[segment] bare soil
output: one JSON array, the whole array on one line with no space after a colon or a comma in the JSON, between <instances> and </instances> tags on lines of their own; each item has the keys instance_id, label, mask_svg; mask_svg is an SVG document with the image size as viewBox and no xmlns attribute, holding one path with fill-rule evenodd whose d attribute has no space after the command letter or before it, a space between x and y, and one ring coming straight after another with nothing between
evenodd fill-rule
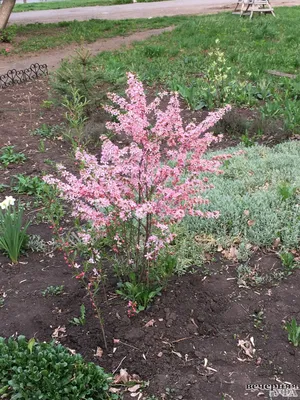
<instances>
[{"instance_id":1,"label":"bare soil","mask_svg":"<svg viewBox=\"0 0 300 400\"><path fill-rule=\"evenodd\" d=\"M76 50L83 48L75 43L71 45L44 51L40 51L36 53L28 53L21 55L0 56L1 63L0 68L0 74L4 74L9 70L13 69L20 70L28 68L31 65L36 63L43 64L47 64L49 71L54 70L58 68L63 59L70 58L75 55ZM120 48L123 46L129 46L134 42L144 40L152 36L155 36L173 29L175 28L173 27L166 28L147 30L139 32L126 36L119 36L107 39L100 39L92 43L85 44L84 49L89 51L92 55L96 55L101 52L106 51L112 51ZM7 44L2 44L2 48L11 47L11 45L7 46ZM1 43L0 45L0 51L1 49Z\"/></svg>"},{"instance_id":2,"label":"bare soil","mask_svg":"<svg viewBox=\"0 0 300 400\"><path fill-rule=\"evenodd\" d=\"M61 343L82 354L87 359L100 365L110 372L124 368L131 374L135 373L150 384L144 393L153 394L160 400L197 400L246 399L269 398L268 391L251 392L244 389L247 384L266 384L282 382L300 384L300 363L299 350L288 343L287 333L283 328L284 322L294 317L300 322L299 301L300 269L281 282L271 281L268 285L249 287L237 280L236 267L240 264L222 258L219 253L209 258L204 266L192 268L186 275L172 278L162 294L148 310L130 319L127 314L126 303L115 294L116 281L110 277L107 290L107 300L100 294L109 350L105 350L98 323L84 289L73 276L59 251L48 253L27 253L16 266L9 264L5 256L0 255L0 295L6 294L0 313L0 337L20 334L48 341L57 327L66 326L66 337L59 339ZM48 84L46 79L16 86L0 91L1 104L0 115L1 147L10 143L29 157L24 164L1 170L0 183L8 184L12 176L18 173L36 175L44 171L48 172L53 168L43 162L48 159L73 167L68 145L59 140L46 140L46 153L39 152L37 136L30 136L30 131L43 123L57 124L63 121L63 110L59 108L44 109L41 105L48 97ZM284 269L276 252L261 250L252 255L249 265L256 269L260 275L267 276ZM39 235L48 242L52 237L51 229L44 224L31 225L30 233ZM238 346L238 340L249 340L252 336L254 340L255 351L252 358L245 355ZM85 326L74 326L69 321L74 317L78 317L81 304L85 304L87 313ZM64 285L63 295L43 297L41 291L52 285ZM253 314L263 311L261 322L257 323ZM95 357L97 346L104 350L101 358ZM185 118L191 118L190 111L184 110ZM153 319L153 326L144 326ZM132 398L127 393L124 398ZM238 139L231 139L233 143Z\"/></svg>"}]
</instances>

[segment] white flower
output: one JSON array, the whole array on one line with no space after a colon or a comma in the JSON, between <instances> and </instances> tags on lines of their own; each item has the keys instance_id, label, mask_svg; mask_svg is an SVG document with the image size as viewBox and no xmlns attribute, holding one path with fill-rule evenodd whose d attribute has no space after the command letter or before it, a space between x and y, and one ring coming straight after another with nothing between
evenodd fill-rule
<instances>
[{"instance_id":1,"label":"white flower","mask_svg":"<svg viewBox=\"0 0 300 400\"><path fill-rule=\"evenodd\" d=\"M6 196L4 201L1 203L0 204L0 208L3 209L7 209L9 206L14 205L15 201L15 199L11 196Z\"/></svg>"}]
</instances>

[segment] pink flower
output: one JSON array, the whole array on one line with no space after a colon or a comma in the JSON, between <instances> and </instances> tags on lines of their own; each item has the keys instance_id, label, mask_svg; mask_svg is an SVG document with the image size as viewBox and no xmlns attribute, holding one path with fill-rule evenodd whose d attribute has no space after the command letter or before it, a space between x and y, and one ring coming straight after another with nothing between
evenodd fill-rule
<instances>
[{"instance_id":1,"label":"pink flower","mask_svg":"<svg viewBox=\"0 0 300 400\"><path fill-rule=\"evenodd\" d=\"M122 135L130 144L126 146L118 146L107 138L103 140L100 162L95 156L78 149L75 154L76 160L81 167L78 175L67 171L63 166L58 167L62 180L49 176L43 178L46 182L57 187L63 198L71 203L73 211L72 215L90 223L91 231L97 238L113 238L112 251L133 261L132 269L141 264L154 265L160 251L174 239L171 229L172 224L178 223L187 215L198 216L204 218L218 218L218 212L206 212L201 209L208 201L202 194L213 187L209 182L209 174L220 174L222 162L231 156L218 155L212 158L204 157L210 145L220 139L208 131L224 116L231 106L210 113L206 119L197 125L193 122L185 126L181 117L178 94L171 94L166 108L160 109L162 94L148 105L142 83L130 72L128 78L127 99L114 94L107 94L111 101L115 103L117 107L109 106L105 107L106 111L116 118L118 122L108 122L107 127L115 136ZM88 232L80 235L84 243L91 242L93 235Z\"/></svg>"},{"instance_id":2,"label":"pink flower","mask_svg":"<svg viewBox=\"0 0 300 400\"><path fill-rule=\"evenodd\" d=\"M85 272L82 272L76 276L75 277L76 279L80 279L84 277L85 276Z\"/></svg>"}]
</instances>

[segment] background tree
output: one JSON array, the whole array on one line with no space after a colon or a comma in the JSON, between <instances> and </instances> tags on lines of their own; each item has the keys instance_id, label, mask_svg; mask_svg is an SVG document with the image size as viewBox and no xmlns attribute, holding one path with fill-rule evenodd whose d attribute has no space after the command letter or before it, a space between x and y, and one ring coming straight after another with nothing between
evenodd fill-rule
<instances>
[{"instance_id":1,"label":"background tree","mask_svg":"<svg viewBox=\"0 0 300 400\"><path fill-rule=\"evenodd\" d=\"M5 29L12 11L16 2L16 0L2 0L2 4L0 6L0 31L4 29Z\"/></svg>"}]
</instances>

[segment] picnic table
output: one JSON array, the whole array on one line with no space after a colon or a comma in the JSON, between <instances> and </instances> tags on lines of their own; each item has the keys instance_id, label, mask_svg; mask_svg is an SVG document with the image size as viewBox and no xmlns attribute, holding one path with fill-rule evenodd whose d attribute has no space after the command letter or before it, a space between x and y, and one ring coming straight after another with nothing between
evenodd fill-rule
<instances>
[{"instance_id":1,"label":"picnic table","mask_svg":"<svg viewBox=\"0 0 300 400\"><path fill-rule=\"evenodd\" d=\"M270 13L275 17L275 14L273 9L269 1L270 0L238 0L235 9L233 13L242 16L250 16L250 20L253 16L253 13L257 12L261 14L265 14Z\"/></svg>"}]
</instances>

